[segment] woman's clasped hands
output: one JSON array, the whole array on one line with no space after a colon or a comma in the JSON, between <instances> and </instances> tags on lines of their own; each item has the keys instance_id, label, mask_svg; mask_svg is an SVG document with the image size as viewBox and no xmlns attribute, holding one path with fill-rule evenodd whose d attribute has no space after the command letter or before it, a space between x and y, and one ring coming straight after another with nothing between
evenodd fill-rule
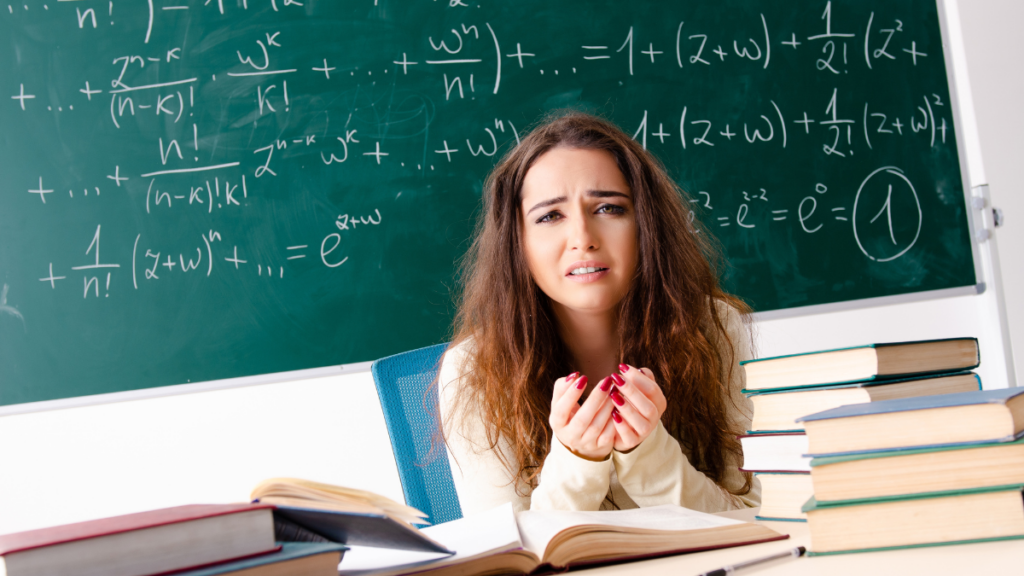
<instances>
[{"instance_id":1,"label":"woman's clasped hands","mask_svg":"<svg viewBox=\"0 0 1024 576\"><path fill-rule=\"evenodd\" d=\"M667 404L663 393L649 369L619 364L619 372L602 379L583 402L579 402L588 384L587 376L574 373L555 382L549 421L555 436L567 448L580 457L596 461L604 460L612 451L629 452L641 443L655 430Z\"/></svg>"}]
</instances>

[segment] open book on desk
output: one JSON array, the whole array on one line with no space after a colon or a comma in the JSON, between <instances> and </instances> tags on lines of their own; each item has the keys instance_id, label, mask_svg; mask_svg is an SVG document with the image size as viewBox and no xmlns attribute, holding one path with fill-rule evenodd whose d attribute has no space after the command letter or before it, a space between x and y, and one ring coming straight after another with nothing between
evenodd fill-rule
<instances>
[{"instance_id":1,"label":"open book on desk","mask_svg":"<svg viewBox=\"0 0 1024 576\"><path fill-rule=\"evenodd\" d=\"M371 492L292 478L273 478L260 483L251 493L251 498L255 501L274 505L275 538L279 541L320 542L335 542L345 544L451 554L444 546L431 539L412 525L426 523L423 519L426 515L416 509Z\"/></svg>"},{"instance_id":2,"label":"open book on desk","mask_svg":"<svg viewBox=\"0 0 1024 576\"><path fill-rule=\"evenodd\" d=\"M340 576L389 576L411 574L438 576L461 574L531 573L550 569L555 570L757 543L789 538L764 526L702 513L672 505L617 511L583 512L559 511L528 511L514 514L510 503L484 513L422 529L425 534L456 552L454 556L441 557L437 555L381 549L354 547L347 552L339 568Z\"/></svg>"}]
</instances>

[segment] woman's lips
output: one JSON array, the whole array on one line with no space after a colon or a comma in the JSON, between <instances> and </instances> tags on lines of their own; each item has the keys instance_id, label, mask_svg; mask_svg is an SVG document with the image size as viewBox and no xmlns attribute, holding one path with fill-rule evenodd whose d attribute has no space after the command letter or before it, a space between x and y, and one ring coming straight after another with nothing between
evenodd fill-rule
<instances>
[{"instance_id":1,"label":"woman's lips","mask_svg":"<svg viewBox=\"0 0 1024 576\"><path fill-rule=\"evenodd\" d=\"M587 283L594 282L604 277L609 273L609 269L606 268L601 270L590 273L574 275L573 273L566 276L569 280L579 283Z\"/></svg>"}]
</instances>

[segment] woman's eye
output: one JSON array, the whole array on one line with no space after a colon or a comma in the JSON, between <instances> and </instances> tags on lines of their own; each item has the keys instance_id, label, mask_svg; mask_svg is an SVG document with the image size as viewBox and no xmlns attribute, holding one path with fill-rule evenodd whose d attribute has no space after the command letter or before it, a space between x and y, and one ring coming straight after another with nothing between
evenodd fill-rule
<instances>
[{"instance_id":1,"label":"woman's eye","mask_svg":"<svg viewBox=\"0 0 1024 576\"><path fill-rule=\"evenodd\" d=\"M619 214L625 214L626 208L617 205L607 204L598 208L597 212L600 213L621 215Z\"/></svg>"},{"instance_id":2,"label":"woman's eye","mask_svg":"<svg viewBox=\"0 0 1024 576\"><path fill-rule=\"evenodd\" d=\"M556 212L550 212L545 214L538 219L535 223L539 223L550 222L556 220L560 215Z\"/></svg>"}]
</instances>

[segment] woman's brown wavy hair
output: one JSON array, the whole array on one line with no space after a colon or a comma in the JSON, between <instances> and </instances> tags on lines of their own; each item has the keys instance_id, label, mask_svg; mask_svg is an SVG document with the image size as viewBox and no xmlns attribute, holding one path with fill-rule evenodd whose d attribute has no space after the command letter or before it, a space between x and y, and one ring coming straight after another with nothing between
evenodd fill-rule
<instances>
[{"instance_id":1,"label":"woman's brown wavy hair","mask_svg":"<svg viewBox=\"0 0 1024 576\"><path fill-rule=\"evenodd\" d=\"M470 339L458 407L471 395L488 428L488 441L515 480L518 494L537 485L541 467L553 439L548 420L554 380L575 370L570 352L560 337L550 302L531 277L522 246L521 190L525 176L538 157L556 147L603 150L612 154L633 193L638 234L638 265L632 285L619 307L619 361L652 370L668 402L662 421L668 432L690 450L690 463L721 486L730 454L737 463L742 451L736 436L744 431L728 429L727 405L731 400L729 383L737 362L717 301L747 312L745 304L721 290L714 264L720 261L719 251L705 232L695 233L688 220L688 199L655 158L610 122L579 112L559 112L544 121L503 157L484 184L485 205L471 247L461 263L462 292L455 321L452 347ZM744 486L732 489L737 495L749 492L751 481L748 474ZM500 437L508 441L508 452L497 448Z\"/></svg>"}]
</instances>

